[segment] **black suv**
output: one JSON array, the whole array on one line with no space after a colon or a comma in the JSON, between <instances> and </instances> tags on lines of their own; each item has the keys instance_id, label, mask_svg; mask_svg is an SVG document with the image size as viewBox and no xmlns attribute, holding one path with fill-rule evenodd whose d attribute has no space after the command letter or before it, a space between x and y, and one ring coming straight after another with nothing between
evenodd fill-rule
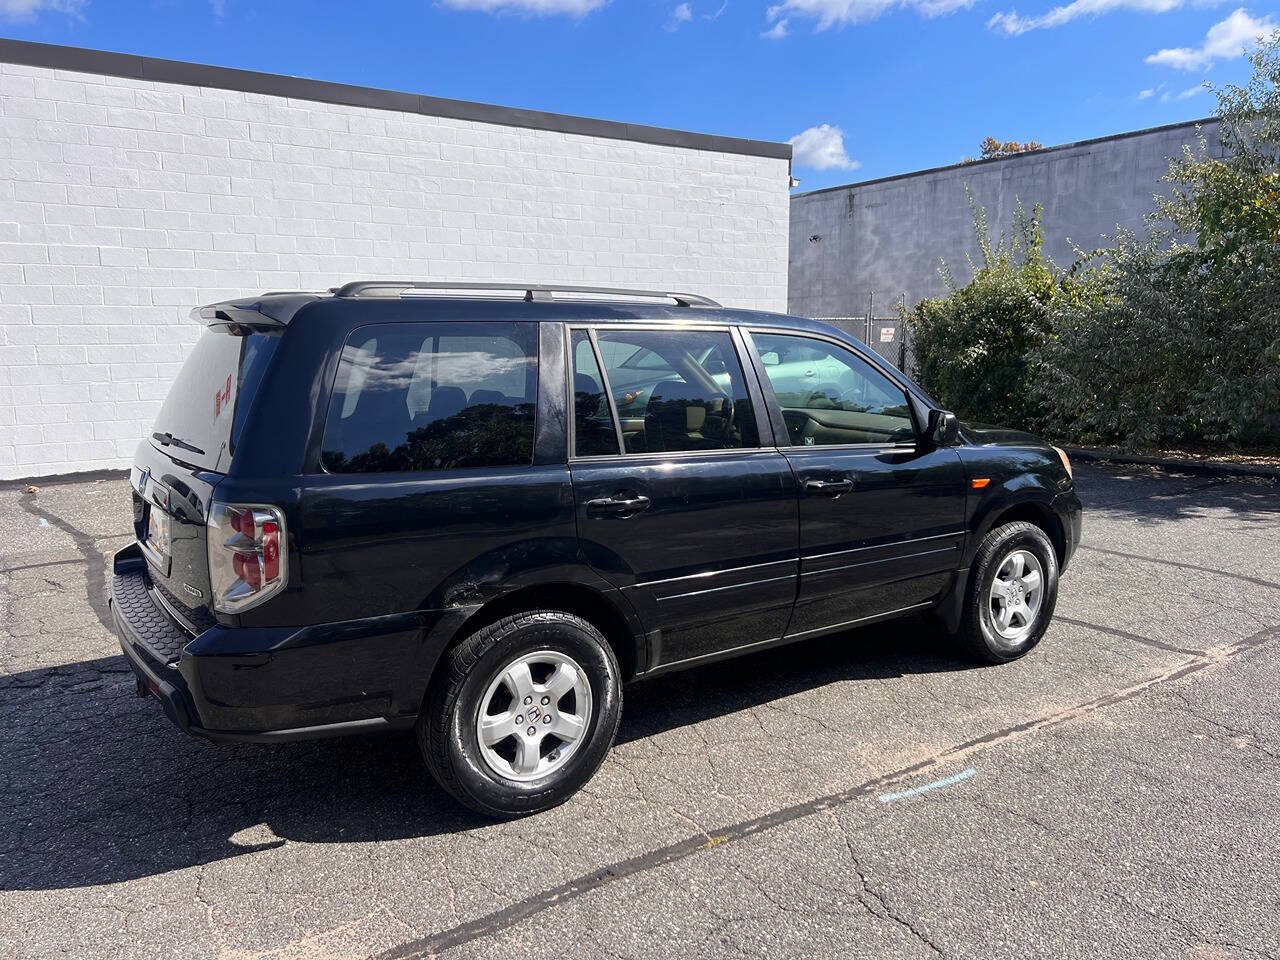
<instances>
[{"instance_id":1,"label":"black suv","mask_svg":"<svg viewBox=\"0 0 1280 960\"><path fill-rule=\"evenodd\" d=\"M1041 639L1054 609L1059 576L1079 540L1081 513L1066 455L1024 433L964 425L859 342L824 324L794 317L726 308L698 296L583 288L370 281L347 284L330 295L276 293L199 308L193 315L208 326L183 367L131 472L136 542L114 556L113 619L143 695L154 695L182 730L216 741L275 741L414 727L426 763L443 786L469 807L497 816L535 812L567 799L598 769L618 727L624 681L916 612L931 612L976 656L995 663L1020 657Z\"/></svg>"}]
</instances>

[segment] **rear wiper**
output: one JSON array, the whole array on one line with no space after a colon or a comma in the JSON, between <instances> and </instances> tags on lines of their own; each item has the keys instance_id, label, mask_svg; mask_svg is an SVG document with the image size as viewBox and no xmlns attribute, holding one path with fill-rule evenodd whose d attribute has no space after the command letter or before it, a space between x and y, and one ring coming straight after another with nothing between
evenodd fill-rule
<instances>
[{"instance_id":1,"label":"rear wiper","mask_svg":"<svg viewBox=\"0 0 1280 960\"><path fill-rule=\"evenodd\" d=\"M158 432L154 432L151 437L158 441L164 446L172 445L199 455L204 455L205 451L167 432L163 433Z\"/></svg>"}]
</instances>

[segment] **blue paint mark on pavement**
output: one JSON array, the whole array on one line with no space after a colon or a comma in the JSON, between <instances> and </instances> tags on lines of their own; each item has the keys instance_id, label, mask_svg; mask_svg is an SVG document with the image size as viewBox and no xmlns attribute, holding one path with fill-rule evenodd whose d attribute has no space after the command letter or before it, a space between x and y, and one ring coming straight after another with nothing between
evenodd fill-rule
<instances>
[{"instance_id":1,"label":"blue paint mark on pavement","mask_svg":"<svg viewBox=\"0 0 1280 960\"><path fill-rule=\"evenodd\" d=\"M899 792L880 795L878 799L882 803L888 803L898 800L910 798L928 791L952 785L968 779L976 774L976 770L971 767L953 776L938 780L913 788Z\"/></svg>"}]
</instances>

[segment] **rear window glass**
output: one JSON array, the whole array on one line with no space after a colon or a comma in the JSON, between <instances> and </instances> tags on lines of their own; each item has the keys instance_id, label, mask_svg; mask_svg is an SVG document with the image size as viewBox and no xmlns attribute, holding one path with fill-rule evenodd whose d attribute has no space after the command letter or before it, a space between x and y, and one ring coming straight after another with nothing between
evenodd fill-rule
<instances>
[{"instance_id":1,"label":"rear window glass","mask_svg":"<svg viewBox=\"0 0 1280 960\"><path fill-rule=\"evenodd\" d=\"M750 448L760 446L758 430L743 371L729 332L722 330L635 330L615 328L597 330L596 342L605 370L605 389L611 391L619 420L625 453L655 453ZM575 387L575 425L580 428L576 455L616 452L608 449L588 450L582 447L582 421L609 415L607 408L593 414L576 406L590 401L590 396ZM580 365L575 368L575 379L584 371Z\"/></svg>"},{"instance_id":2,"label":"rear window glass","mask_svg":"<svg viewBox=\"0 0 1280 960\"><path fill-rule=\"evenodd\" d=\"M327 416L321 455L324 468L335 473L401 472L523 465L532 463L537 380L537 328L533 323L468 322L464 323L381 324L358 328L344 347Z\"/></svg>"},{"instance_id":3,"label":"rear window glass","mask_svg":"<svg viewBox=\"0 0 1280 960\"><path fill-rule=\"evenodd\" d=\"M161 447L174 458L204 469L226 472L230 464L254 397L280 341L280 333L255 331L221 325L207 329L196 344L172 385L153 427L153 433L167 434L179 442Z\"/></svg>"}]
</instances>

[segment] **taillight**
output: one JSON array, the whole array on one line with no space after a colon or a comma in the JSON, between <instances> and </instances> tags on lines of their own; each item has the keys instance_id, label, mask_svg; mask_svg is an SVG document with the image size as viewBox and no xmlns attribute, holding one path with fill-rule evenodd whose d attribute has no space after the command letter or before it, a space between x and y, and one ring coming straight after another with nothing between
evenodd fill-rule
<instances>
[{"instance_id":1,"label":"taillight","mask_svg":"<svg viewBox=\"0 0 1280 960\"><path fill-rule=\"evenodd\" d=\"M285 523L282 510L274 506L213 503L207 525L210 576L214 608L222 612L236 613L261 603L280 589L287 580L287 554L284 541Z\"/></svg>"}]
</instances>

